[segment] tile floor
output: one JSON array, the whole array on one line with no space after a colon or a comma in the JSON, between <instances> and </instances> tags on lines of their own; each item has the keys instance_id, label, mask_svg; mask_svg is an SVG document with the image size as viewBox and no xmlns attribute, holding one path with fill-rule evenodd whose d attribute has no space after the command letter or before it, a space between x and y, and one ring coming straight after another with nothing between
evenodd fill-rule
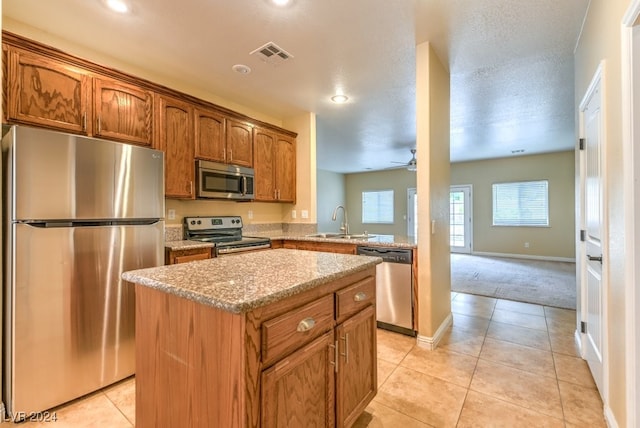
<instances>
[{"instance_id":1,"label":"tile floor","mask_svg":"<svg viewBox=\"0 0 640 428\"><path fill-rule=\"evenodd\" d=\"M415 345L415 339L383 330L378 330L378 394L355 424L356 428L369 427L410 428L419 427L606 427L600 398L585 362L578 357L574 343L575 311L554 308L452 292L452 308L454 324L435 351L427 351ZM40 427L133 427L135 418L135 380L131 378L57 409L57 423L25 423L18 425L25 428Z\"/></svg>"}]
</instances>

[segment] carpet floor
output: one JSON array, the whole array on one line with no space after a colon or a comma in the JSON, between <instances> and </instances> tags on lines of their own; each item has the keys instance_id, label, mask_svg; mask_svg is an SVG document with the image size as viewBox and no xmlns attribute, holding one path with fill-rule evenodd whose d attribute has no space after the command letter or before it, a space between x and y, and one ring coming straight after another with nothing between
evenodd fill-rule
<instances>
[{"instance_id":1,"label":"carpet floor","mask_svg":"<svg viewBox=\"0 0 640 428\"><path fill-rule=\"evenodd\" d=\"M455 292L460 292L530 303L576 310L576 286L575 263L508 258L490 257L451 253L451 289Z\"/></svg>"}]
</instances>

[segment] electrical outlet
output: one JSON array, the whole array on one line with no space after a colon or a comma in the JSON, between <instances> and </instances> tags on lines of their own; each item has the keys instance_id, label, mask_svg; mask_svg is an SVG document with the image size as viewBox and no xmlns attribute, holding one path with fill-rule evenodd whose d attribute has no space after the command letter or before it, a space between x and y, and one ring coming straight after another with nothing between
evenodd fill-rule
<instances>
[{"instance_id":1,"label":"electrical outlet","mask_svg":"<svg viewBox=\"0 0 640 428\"><path fill-rule=\"evenodd\" d=\"M247 214L248 218L249 219L253 219L253 211L251 210L249 210Z\"/></svg>"},{"instance_id":2,"label":"electrical outlet","mask_svg":"<svg viewBox=\"0 0 640 428\"><path fill-rule=\"evenodd\" d=\"M308 219L309 215L308 210L301 210L301 217L304 219Z\"/></svg>"},{"instance_id":3,"label":"electrical outlet","mask_svg":"<svg viewBox=\"0 0 640 428\"><path fill-rule=\"evenodd\" d=\"M524 245L525 248L529 248L529 242L525 242Z\"/></svg>"},{"instance_id":4,"label":"electrical outlet","mask_svg":"<svg viewBox=\"0 0 640 428\"><path fill-rule=\"evenodd\" d=\"M174 220L176 216L176 214L175 209L169 209L167 215L167 219L170 220Z\"/></svg>"},{"instance_id":5,"label":"electrical outlet","mask_svg":"<svg viewBox=\"0 0 640 428\"><path fill-rule=\"evenodd\" d=\"M296 219L297 215L296 210L292 210L291 213L291 217L292 219Z\"/></svg>"}]
</instances>

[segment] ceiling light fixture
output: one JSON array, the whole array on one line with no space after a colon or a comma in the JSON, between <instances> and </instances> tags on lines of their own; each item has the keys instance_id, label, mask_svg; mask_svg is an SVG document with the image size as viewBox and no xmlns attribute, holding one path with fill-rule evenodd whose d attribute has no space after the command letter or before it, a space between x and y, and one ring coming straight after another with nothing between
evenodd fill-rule
<instances>
[{"instance_id":1,"label":"ceiling light fixture","mask_svg":"<svg viewBox=\"0 0 640 428\"><path fill-rule=\"evenodd\" d=\"M348 101L348 97L346 95L342 94L339 94L332 96L331 99L334 103L340 104L345 103Z\"/></svg>"},{"instance_id":2,"label":"ceiling light fixture","mask_svg":"<svg viewBox=\"0 0 640 428\"><path fill-rule=\"evenodd\" d=\"M251 73L251 68L243 64L237 64L232 66L232 70L240 74L247 74Z\"/></svg>"},{"instance_id":3,"label":"ceiling light fixture","mask_svg":"<svg viewBox=\"0 0 640 428\"><path fill-rule=\"evenodd\" d=\"M271 0L274 5L282 7L288 5L290 2L290 0Z\"/></svg>"},{"instance_id":4,"label":"ceiling light fixture","mask_svg":"<svg viewBox=\"0 0 640 428\"><path fill-rule=\"evenodd\" d=\"M128 13L130 9L129 6L126 1L122 0L106 0L105 2L108 7L115 12L125 14L123 13Z\"/></svg>"}]
</instances>

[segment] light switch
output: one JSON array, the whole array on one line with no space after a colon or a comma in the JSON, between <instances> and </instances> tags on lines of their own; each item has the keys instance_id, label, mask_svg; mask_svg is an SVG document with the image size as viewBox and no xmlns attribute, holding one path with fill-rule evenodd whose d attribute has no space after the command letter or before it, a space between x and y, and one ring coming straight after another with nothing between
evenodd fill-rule
<instances>
[{"instance_id":1,"label":"light switch","mask_svg":"<svg viewBox=\"0 0 640 428\"><path fill-rule=\"evenodd\" d=\"M174 220L176 215L175 209L169 209L167 215L168 220Z\"/></svg>"},{"instance_id":2,"label":"light switch","mask_svg":"<svg viewBox=\"0 0 640 428\"><path fill-rule=\"evenodd\" d=\"M303 219L307 219L309 217L308 210L301 210L301 216Z\"/></svg>"},{"instance_id":3,"label":"light switch","mask_svg":"<svg viewBox=\"0 0 640 428\"><path fill-rule=\"evenodd\" d=\"M436 225L436 221L434 220L432 220L431 225L431 233L434 234L435 234Z\"/></svg>"},{"instance_id":4,"label":"light switch","mask_svg":"<svg viewBox=\"0 0 640 428\"><path fill-rule=\"evenodd\" d=\"M253 211L251 210L249 210L247 214L248 218L249 219L253 219Z\"/></svg>"},{"instance_id":5,"label":"light switch","mask_svg":"<svg viewBox=\"0 0 640 428\"><path fill-rule=\"evenodd\" d=\"M292 219L296 219L297 216L296 211L297 210L292 210L291 213L291 217Z\"/></svg>"}]
</instances>

